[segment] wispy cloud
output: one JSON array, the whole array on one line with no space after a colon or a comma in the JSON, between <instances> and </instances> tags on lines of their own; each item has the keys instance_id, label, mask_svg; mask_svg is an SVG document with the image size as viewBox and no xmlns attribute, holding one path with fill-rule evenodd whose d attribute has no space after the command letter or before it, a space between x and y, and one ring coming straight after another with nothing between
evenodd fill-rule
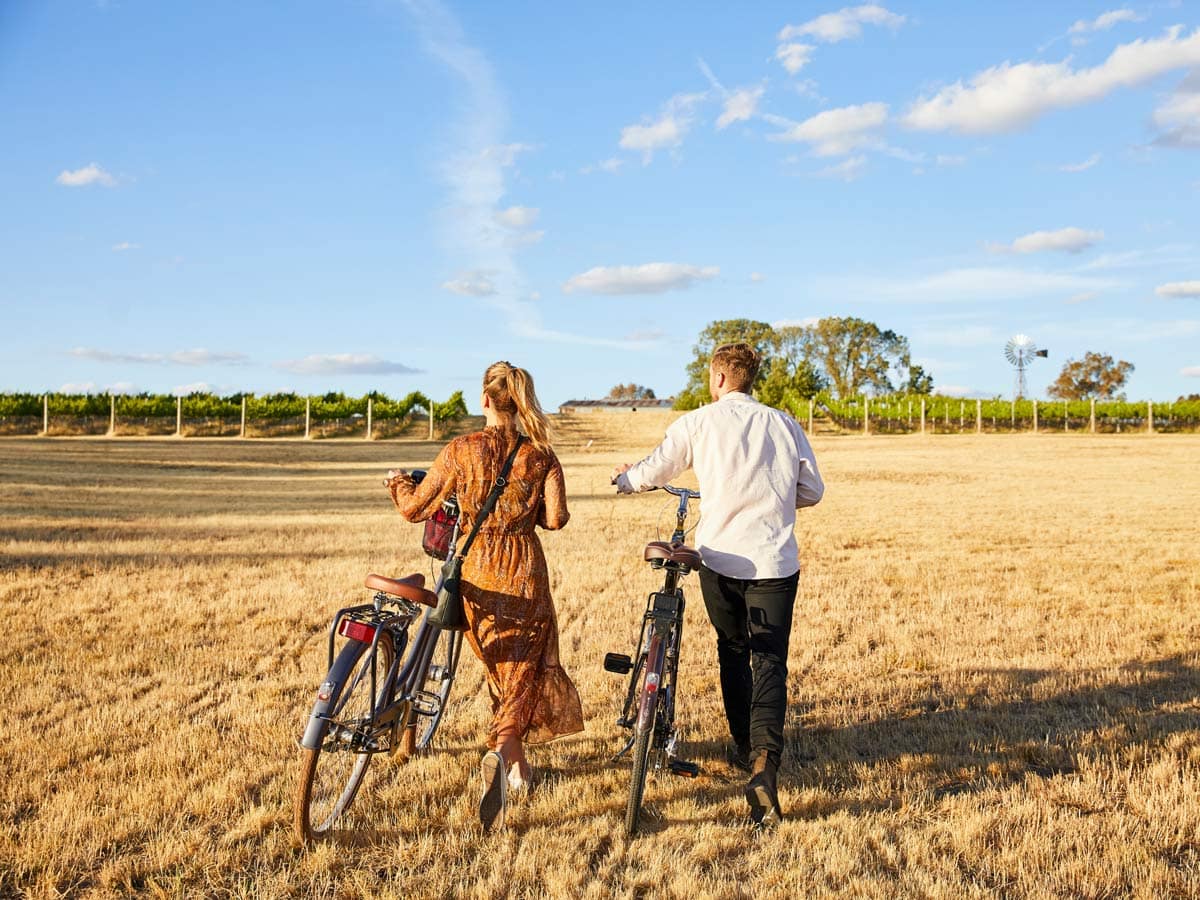
<instances>
[{"instance_id":1,"label":"wispy cloud","mask_svg":"<svg viewBox=\"0 0 1200 900\"><path fill-rule=\"evenodd\" d=\"M441 285L443 289L463 296L484 297L495 295L498 291L488 272L480 271L463 272L455 278L445 282Z\"/></svg>"},{"instance_id":2,"label":"wispy cloud","mask_svg":"<svg viewBox=\"0 0 1200 900\"><path fill-rule=\"evenodd\" d=\"M921 303L990 303L1032 299L1057 300L1087 291L1109 291L1126 286L1113 279L1067 272L1058 272L1011 267L966 267L946 270L923 275L886 278L853 276L817 278L812 279L812 290L818 294L829 294L863 301Z\"/></svg>"},{"instance_id":3,"label":"wispy cloud","mask_svg":"<svg viewBox=\"0 0 1200 900\"><path fill-rule=\"evenodd\" d=\"M93 162L81 168L74 170L64 170L55 179L57 184L68 187L80 187L94 185L99 185L107 187L114 187L117 183L116 179L98 164Z\"/></svg>"},{"instance_id":4,"label":"wispy cloud","mask_svg":"<svg viewBox=\"0 0 1200 900\"><path fill-rule=\"evenodd\" d=\"M1171 95L1153 112L1152 123L1161 132L1154 140L1154 145L1184 149L1200 149L1200 71L1195 71L1181 83Z\"/></svg>"},{"instance_id":5,"label":"wispy cloud","mask_svg":"<svg viewBox=\"0 0 1200 900\"><path fill-rule=\"evenodd\" d=\"M1200 65L1200 27L1184 37L1182 26L1173 26L1161 39L1138 40L1117 47L1101 65L1085 69L1073 70L1069 60L1058 63L1025 62L1014 65L1008 62L977 73L967 85L960 81L914 103L902 120L910 128L934 131L951 130L969 134L1001 133L1020 129L1050 111L1097 101L1117 89L1141 84L1170 71Z\"/></svg>"},{"instance_id":6,"label":"wispy cloud","mask_svg":"<svg viewBox=\"0 0 1200 900\"><path fill-rule=\"evenodd\" d=\"M1185 298L1200 297L1200 280L1167 283L1159 286L1154 291L1159 296L1169 298Z\"/></svg>"},{"instance_id":7,"label":"wispy cloud","mask_svg":"<svg viewBox=\"0 0 1200 900\"><path fill-rule=\"evenodd\" d=\"M873 102L823 111L798 124L776 116L769 116L767 120L785 127L784 131L771 135L769 139L787 142L800 142L809 144L816 156L845 155L860 147L878 142L877 133L887 121L888 107L885 103Z\"/></svg>"},{"instance_id":8,"label":"wispy cloud","mask_svg":"<svg viewBox=\"0 0 1200 900\"><path fill-rule=\"evenodd\" d=\"M698 281L711 280L719 274L719 267L714 266L702 267L684 264L662 262L631 266L596 267L571 278L562 286L565 293L632 294L654 294L687 288Z\"/></svg>"},{"instance_id":9,"label":"wispy cloud","mask_svg":"<svg viewBox=\"0 0 1200 900\"><path fill-rule=\"evenodd\" d=\"M1069 34L1078 35L1101 31L1106 31L1123 22L1138 22L1143 21L1144 17L1129 9L1118 9L1103 13L1092 20L1078 20L1069 28Z\"/></svg>"},{"instance_id":10,"label":"wispy cloud","mask_svg":"<svg viewBox=\"0 0 1200 900\"><path fill-rule=\"evenodd\" d=\"M1076 227L1068 227L1052 231L1036 231L1017 238L1010 244L987 244L988 252L1026 254L1044 252L1063 252L1077 254L1093 246L1104 238L1104 232L1097 230L1086 230Z\"/></svg>"},{"instance_id":11,"label":"wispy cloud","mask_svg":"<svg viewBox=\"0 0 1200 900\"><path fill-rule=\"evenodd\" d=\"M126 241L113 245L112 250L115 252L120 252L138 249L140 249L140 244Z\"/></svg>"},{"instance_id":12,"label":"wispy cloud","mask_svg":"<svg viewBox=\"0 0 1200 900\"><path fill-rule=\"evenodd\" d=\"M810 316L802 318L787 318L774 321L770 323L771 327L775 329L790 328L794 327L801 328L806 328L816 325L820 320L820 316Z\"/></svg>"},{"instance_id":13,"label":"wispy cloud","mask_svg":"<svg viewBox=\"0 0 1200 900\"><path fill-rule=\"evenodd\" d=\"M612 157L593 164L585 165L579 170L580 174L587 175L597 172L603 172L611 174L617 173L625 161L618 157Z\"/></svg>"},{"instance_id":14,"label":"wispy cloud","mask_svg":"<svg viewBox=\"0 0 1200 900\"><path fill-rule=\"evenodd\" d=\"M834 43L861 36L862 26L866 24L880 26L895 30L905 23L907 17L891 12L878 4L864 4L821 15L802 24L785 26L778 34L778 40L785 41L808 37L827 43Z\"/></svg>"},{"instance_id":15,"label":"wispy cloud","mask_svg":"<svg viewBox=\"0 0 1200 900\"><path fill-rule=\"evenodd\" d=\"M496 213L496 221L504 227L515 229L521 229L528 228L536 222L540 211L536 208L520 206L512 206Z\"/></svg>"},{"instance_id":16,"label":"wispy cloud","mask_svg":"<svg viewBox=\"0 0 1200 900\"><path fill-rule=\"evenodd\" d=\"M1180 369L1179 375L1187 377L1195 377L1200 378L1200 366L1190 366Z\"/></svg>"},{"instance_id":17,"label":"wispy cloud","mask_svg":"<svg viewBox=\"0 0 1200 900\"><path fill-rule=\"evenodd\" d=\"M810 44L793 42L779 44L775 56L788 73L794 75L799 72L811 61L815 46Z\"/></svg>"},{"instance_id":18,"label":"wispy cloud","mask_svg":"<svg viewBox=\"0 0 1200 900\"><path fill-rule=\"evenodd\" d=\"M751 272L749 278L751 282L757 283L761 283L766 280L766 276L759 272Z\"/></svg>"},{"instance_id":19,"label":"wispy cloud","mask_svg":"<svg viewBox=\"0 0 1200 900\"><path fill-rule=\"evenodd\" d=\"M641 123L622 128L619 143L620 148L642 152L643 164L648 164L656 151L676 148L682 145L683 139L695 121L695 110L698 104L708 96L704 93L675 94L664 105L657 118L647 118Z\"/></svg>"},{"instance_id":20,"label":"wispy cloud","mask_svg":"<svg viewBox=\"0 0 1200 900\"><path fill-rule=\"evenodd\" d=\"M221 352L202 349L183 350L170 353L135 353L113 352L93 348L77 347L69 351L69 355L82 359L105 363L161 365L200 366L207 365L241 365L249 362L249 357L239 352Z\"/></svg>"},{"instance_id":21,"label":"wispy cloud","mask_svg":"<svg viewBox=\"0 0 1200 900\"><path fill-rule=\"evenodd\" d=\"M756 115L760 101L765 92L765 85L746 87L729 90L719 81L706 62L702 58L697 61L699 67L722 101L722 111L716 122L716 129L721 130L738 121L748 121Z\"/></svg>"},{"instance_id":22,"label":"wispy cloud","mask_svg":"<svg viewBox=\"0 0 1200 900\"><path fill-rule=\"evenodd\" d=\"M1097 165L1101 160L1101 154L1097 153L1091 156L1082 162L1065 164L1058 167L1060 171L1070 173L1076 173L1085 171Z\"/></svg>"},{"instance_id":23,"label":"wispy cloud","mask_svg":"<svg viewBox=\"0 0 1200 900\"><path fill-rule=\"evenodd\" d=\"M386 360L374 355L366 354L313 354L300 359L280 361L274 364L278 369L296 374L313 375L347 374L355 375L420 374L423 370L413 368L398 362Z\"/></svg>"},{"instance_id":24,"label":"wispy cloud","mask_svg":"<svg viewBox=\"0 0 1200 900\"><path fill-rule=\"evenodd\" d=\"M814 177L840 180L851 182L860 177L866 165L866 157L862 155L847 158L839 163L830 166L813 173Z\"/></svg>"},{"instance_id":25,"label":"wispy cloud","mask_svg":"<svg viewBox=\"0 0 1200 900\"><path fill-rule=\"evenodd\" d=\"M1068 297L1064 302L1070 305L1076 305L1088 302L1099 297L1100 293L1093 291L1086 291Z\"/></svg>"}]
</instances>

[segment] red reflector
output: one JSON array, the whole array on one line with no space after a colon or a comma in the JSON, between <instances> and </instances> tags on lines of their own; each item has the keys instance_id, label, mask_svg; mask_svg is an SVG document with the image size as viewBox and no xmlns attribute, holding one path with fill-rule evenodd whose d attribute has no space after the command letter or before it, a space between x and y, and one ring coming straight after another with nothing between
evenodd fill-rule
<instances>
[{"instance_id":1,"label":"red reflector","mask_svg":"<svg viewBox=\"0 0 1200 900\"><path fill-rule=\"evenodd\" d=\"M375 627L348 619L344 619L339 628L339 633L348 638L366 643L371 643L375 634Z\"/></svg>"}]
</instances>

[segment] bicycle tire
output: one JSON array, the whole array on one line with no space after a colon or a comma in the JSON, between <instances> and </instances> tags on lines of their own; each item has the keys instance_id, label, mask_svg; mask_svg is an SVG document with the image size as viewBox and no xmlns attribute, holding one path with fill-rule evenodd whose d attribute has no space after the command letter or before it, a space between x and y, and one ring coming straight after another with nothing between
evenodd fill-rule
<instances>
[{"instance_id":1,"label":"bicycle tire","mask_svg":"<svg viewBox=\"0 0 1200 900\"><path fill-rule=\"evenodd\" d=\"M294 803L294 826L296 834L302 843L310 843L327 837L335 822L345 813L356 797L373 753L329 744L326 725L317 748L302 750L300 772ZM378 695L373 699L369 697L370 675L367 669L373 659L367 652L369 644L350 639L343 647L324 681L332 685L330 715L341 721L366 718L390 697L391 683L376 684ZM391 634L384 630L379 636L375 657L376 679L387 679L395 654Z\"/></svg>"},{"instance_id":2,"label":"bicycle tire","mask_svg":"<svg viewBox=\"0 0 1200 900\"><path fill-rule=\"evenodd\" d=\"M424 751L429 747L446 710L446 706L456 671L461 651L462 635L459 631L443 630L436 639L429 667L440 666L440 671L435 678L432 673L427 675L423 690L436 695L439 701L437 710L433 715L411 714L415 718L413 744L416 751Z\"/></svg>"},{"instance_id":3,"label":"bicycle tire","mask_svg":"<svg viewBox=\"0 0 1200 900\"><path fill-rule=\"evenodd\" d=\"M654 722L640 730L635 739L632 758L632 771L629 795L627 802L625 821L625 832L628 837L635 836L639 823L648 769L650 744L654 729Z\"/></svg>"}]
</instances>

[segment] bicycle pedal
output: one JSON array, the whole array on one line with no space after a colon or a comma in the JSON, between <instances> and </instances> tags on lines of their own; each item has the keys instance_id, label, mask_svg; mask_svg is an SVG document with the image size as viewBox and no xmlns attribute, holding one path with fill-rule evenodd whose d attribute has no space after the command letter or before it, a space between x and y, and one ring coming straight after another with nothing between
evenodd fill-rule
<instances>
[{"instance_id":1,"label":"bicycle pedal","mask_svg":"<svg viewBox=\"0 0 1200 900\"><path fill-rule=\"evenodd\" d=\"M426 691L417 691L413 694L412 701L412 708L418 714L428 716L436 715L441 709L441 699L439 695Z\"/></svg>"},{"instance_id":2,"label":"bicycle pedal","mask_svg":"<svg viewBox=\"0 0 1200 900\"><path fill-rule=\"evenodd\" d=\"M628 674L633 669L633 663L630 657L624 654L611 653L607 653L604 658L603 666L606 671L616 674Z\"/></svg>"},{"instance_id":3,"label":"bicycle pedal","mask_svg":"<svg viewBox=\"0 0 1200 900\"><path fill-rule=\"evenodd\" d=\"M701 773L701 768L697 763L675 759L671 759L668 764L669 771L673 774L683 777L694 778L698 777Z\"/></svg>"}]
</instances>

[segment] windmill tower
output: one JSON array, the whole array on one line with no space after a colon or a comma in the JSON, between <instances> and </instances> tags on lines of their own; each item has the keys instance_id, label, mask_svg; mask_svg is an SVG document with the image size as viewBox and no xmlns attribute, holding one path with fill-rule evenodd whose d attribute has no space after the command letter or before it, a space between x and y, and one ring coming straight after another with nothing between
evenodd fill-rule
<instances>
[{"instance_id":1,"label":"windmill tower","mask_svg":"<svg viewBox=\"0 0 1200 900\"><path fill-rule=\"evenodd\" d=\"M1017 334L1008 341L1005 346L1005 355L1008 361L1015 367L1017 371L1014 390L1014 400L1023 398L1027 394L1026 370L1036 358L1048 358L1048 349L1038 349L1031 338L1023 334Z\"/></svg>"}]
</instances>

